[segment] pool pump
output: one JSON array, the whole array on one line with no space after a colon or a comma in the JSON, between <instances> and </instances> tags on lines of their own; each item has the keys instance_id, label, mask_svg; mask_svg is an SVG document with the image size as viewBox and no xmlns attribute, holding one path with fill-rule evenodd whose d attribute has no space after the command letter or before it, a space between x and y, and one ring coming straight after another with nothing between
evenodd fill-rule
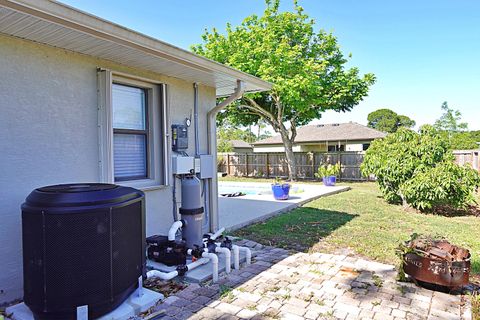
<instances>
[{"instance_id":1,"label":"pool pump","mask_svg":"<svg viewBox=\"0 0 480 320\"><path fill-rule=\"evenodd\" d=\"M211 262L213 271L213 281L218 281L218 254L220 254L225 258L226 273L230 273L233 255L234 269L239 269L239 251L245 252L247 264L250 264L251 258L251 251L247 248L234 245L228 237L221 236L225 229L223 227L212 234L203 234L202 230L204 214L204 208L202 205L201 182L196 176L192 175L182 176L181 188L182 198L180 210L181 220L175 221L170 228L167 236L156 235L147 238L147 255L150 260L160 263L170 267L176 266L176 270L169 272L163 272L156 270L152 270L147 273L147 277L151 277L155 276L167 280L179 275L183 275L188 271L201 265ZM182 239L178 240L175 235L181 229ZM193 262L188 263L189 260Z\"/></svg>"}]
</instances>

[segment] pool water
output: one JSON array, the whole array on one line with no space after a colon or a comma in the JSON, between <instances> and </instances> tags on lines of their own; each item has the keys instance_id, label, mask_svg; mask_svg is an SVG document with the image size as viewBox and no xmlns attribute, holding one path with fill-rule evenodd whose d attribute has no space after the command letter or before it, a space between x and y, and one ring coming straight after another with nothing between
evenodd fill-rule
<instances>
[{"instance_id":1,"label":"pool water","mask_svg":"<svg viewBox=\"0 0 480 320\"><path fill-rule=\"evenodd\" d=\"M272 191L265 188L250 188L243 186L234 187L230 186L226 187L227 186L221 186L219 185L218 189L218 193L221 194L229 194L239 192L241 192L247 195L253 195L266 194L269 192L271 195Z\"/></svg>"}]
</instances>

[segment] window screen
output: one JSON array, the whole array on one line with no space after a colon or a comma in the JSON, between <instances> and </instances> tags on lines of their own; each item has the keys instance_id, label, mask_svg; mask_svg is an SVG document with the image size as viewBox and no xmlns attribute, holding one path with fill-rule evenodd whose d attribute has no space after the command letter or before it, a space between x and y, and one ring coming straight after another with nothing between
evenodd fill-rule
<instances>
[{"instance_id":1,"label":"window screen","mask_svg":"<svg viewBox=\"0 0 480 320\"><path fill-rule=\"evenodd\" d=\"M145 89L117 84L112 84L112 91L113 121L114 134L113 138L114 158L114 173L115 181L120 181L148 178L148 137L147 104L147 93Z\"/></svg>"}]
</instances>

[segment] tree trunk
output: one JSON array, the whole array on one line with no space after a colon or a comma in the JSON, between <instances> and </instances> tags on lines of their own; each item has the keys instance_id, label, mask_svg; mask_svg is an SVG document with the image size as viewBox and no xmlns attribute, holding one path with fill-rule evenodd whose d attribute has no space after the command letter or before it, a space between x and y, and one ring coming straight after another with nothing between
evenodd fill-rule
<instances>
[{"instance_id":1,"label":"tree trunk","mask_svg":"<svg viewBox=\"0 0 480 320\"><path fill-rule=\"evenodd\" d=\"M297 177L295 158L293 151L293 143L289 137L288 138L288 133L286 129L284 127L280 132L284 146L288 169L289 171L289 181L296 181Z\"/></svg>"}]
</instances>

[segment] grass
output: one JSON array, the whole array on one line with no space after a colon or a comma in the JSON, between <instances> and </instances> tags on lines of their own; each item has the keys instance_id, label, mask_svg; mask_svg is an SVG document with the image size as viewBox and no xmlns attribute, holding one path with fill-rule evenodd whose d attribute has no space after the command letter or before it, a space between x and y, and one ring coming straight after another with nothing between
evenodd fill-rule
<instances>
[{"instance_id":1,"label":"grass","mask_svg":"<svg viewBox=\"0 0 480 320\"><path fill-rule=\"evenodd\" d=\"M395 253L395 248L403 241L407 240L412 233L419 233L443 236L453 243L468 248L472 254L472 274L480 276L480 238L478 234L480 227L480 217L468 216L448 217L430 214L423 214L405 211L401 206L388 204L383 199L375 183L348 183L352 190L328 197L318 199L288 213L270 219L265 222L256 224L236 231L235 235L265 244L303 251L334 252L340 249L347 248L362 256L385 263L398 264L399 260ZM230 178L229 181L263 181L260 179L235 179Z\"/></svg>"},{"instance_id":2,"label":"grass","mask_svg":"<svg viewBox=\"0 0 480 320\"><path fill-rule=\"evenodd\" d=\"M471 299L472 311L473 320L480 320L480 294L476 293L477 294L472 295Z\"/></svg>"}]
</instances>

